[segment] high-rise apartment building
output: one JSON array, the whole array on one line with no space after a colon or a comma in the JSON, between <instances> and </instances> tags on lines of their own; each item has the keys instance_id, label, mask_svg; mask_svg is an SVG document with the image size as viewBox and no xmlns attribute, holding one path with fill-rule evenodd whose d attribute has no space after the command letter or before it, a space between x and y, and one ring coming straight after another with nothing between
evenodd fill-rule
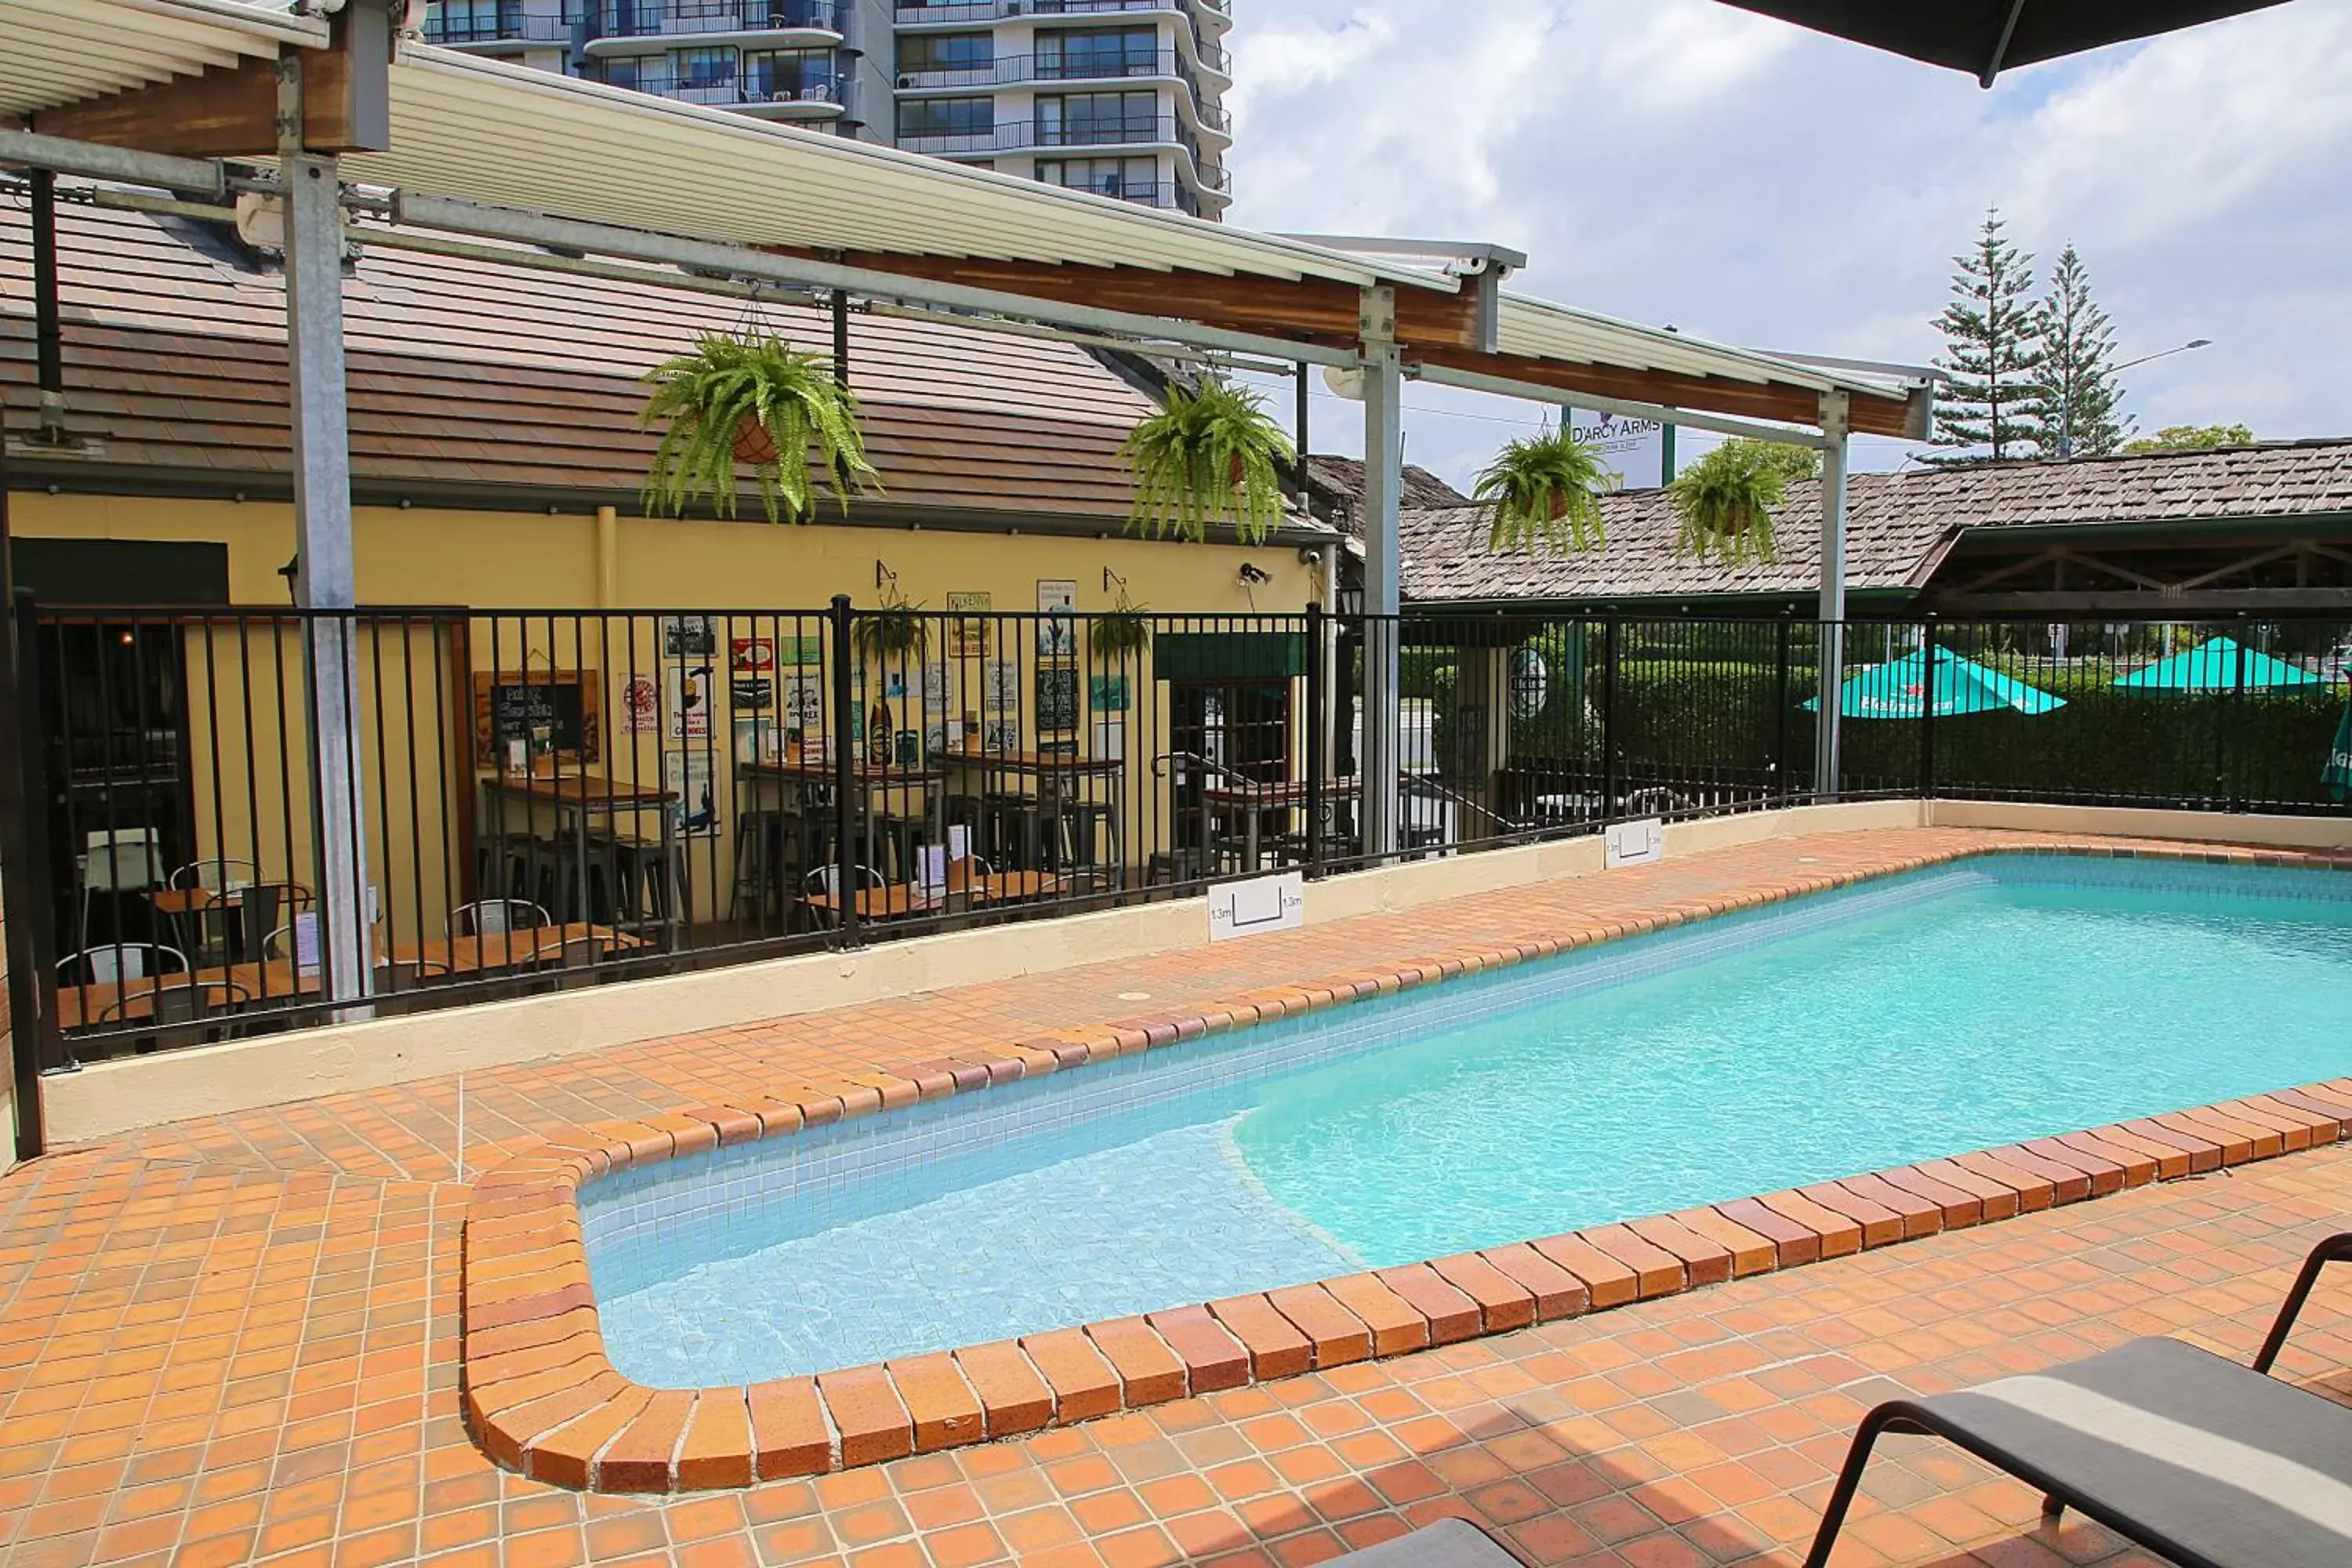
<instances>
[{"instance_id":1,"label":"high-rise apartment building","mask_svg":"<svg viewBox=\"0 0 2352 1568\"><path fill-rule=\"evenodd\" d=\"M1224 154L1232 141L1223 94L1228 86L1229 0L431 0L425 26L426 40L699 104L712 105L1203 216L1219 217L1231 199Z\"/></svg>"}]
</instances>

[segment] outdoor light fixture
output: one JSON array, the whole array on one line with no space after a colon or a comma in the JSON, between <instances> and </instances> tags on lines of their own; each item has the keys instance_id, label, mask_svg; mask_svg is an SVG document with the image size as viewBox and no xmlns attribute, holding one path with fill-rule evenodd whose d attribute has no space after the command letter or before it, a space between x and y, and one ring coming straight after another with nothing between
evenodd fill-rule
<instances>
[{"instance_id":1,"label":"outdoor light fixture","mask_svg":"<svg viewBox=\"0 0 2352 1568\"><path fill-rule=\"evenodd\" d=\"M2132 360L2110 368L2107 374L2112 375L2131 368L2179 353L2211 346L2212 339L2195 338L2180 345ZM2072 457L2071 399L2062 410L2058 456L2062 461Z\"/></svg>"}]
</instances>

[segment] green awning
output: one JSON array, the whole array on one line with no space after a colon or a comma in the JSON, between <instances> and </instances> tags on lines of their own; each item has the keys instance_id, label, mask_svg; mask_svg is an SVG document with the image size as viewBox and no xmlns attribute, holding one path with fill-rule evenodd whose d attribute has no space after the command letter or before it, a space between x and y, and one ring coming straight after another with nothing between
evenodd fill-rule
<instances>
[{"instance_id":1,"label":"green awning","mask_svg":"<svg viewBox=\"0 0 2352 1568\"><path fill-rule=\"evenodd\" d=\"M2215 637L2193 648L2153 663L2115 680L2114 687L2123 689L2208 692L2250 689L2319 686L2323 679L2308 670L2244 647L2229 637Z\"/></svg>"},{"instance_id":2,"label":"green awning","mask_svg":"<svg viewBox=\"0 0 2352 1568\"><path fill-rule=\"evenodd\" d=\"M1936 649L1934 714L1938 718L1998 710L2039 714L2064 705L2064 700L1940 647ZM1923 715L1926 665L1923 652L1916 651L1891 661L1857 671L1843 684L1840 714L1853 719L1917 720ZM1818 698L1802 704L1808 711L1819 711Z\"/></svg>"},{"instance_id":3,"label":"green awning","mask_svg":"<svg viewBox=\"0 0 2352 1568\"><path fill-rule=\"evenodd\" d=\"M1303 633L1273 631L1159 632L1150 643L1154 673L1160 680L1257 680L1303 678L1307 672L1307 644Z\"/></svg>"},{"instance_id":4,"label":"green awning","mask_svg":"<svg viewBox=\"0 0 2352 1568\"><path fill-rule=\"evenodd\" d=\"M2352 799L2352 698L2347 698L2347 704L2320 780L2329 791L2331 797L2338 801Z\"/></svg>"}]
</instances>

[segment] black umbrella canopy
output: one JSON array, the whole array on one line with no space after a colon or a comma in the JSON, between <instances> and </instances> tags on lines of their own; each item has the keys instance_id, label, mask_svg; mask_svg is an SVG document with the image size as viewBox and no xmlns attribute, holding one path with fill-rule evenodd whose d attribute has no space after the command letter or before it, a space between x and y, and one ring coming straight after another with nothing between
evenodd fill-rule
<instances>
[{"instance_id":1,"label":"black umbrella canopy","mask_svg":"<svg viewBox=\"0 0 2352 1568\"><path fill-rule=\"evenodd\" d=\"M2284 0L1726 0L1729 4L1841 37L1973 74L1988 88L2000 70L2174 30L2280 4Z\"/></svg>"}]
</instances>

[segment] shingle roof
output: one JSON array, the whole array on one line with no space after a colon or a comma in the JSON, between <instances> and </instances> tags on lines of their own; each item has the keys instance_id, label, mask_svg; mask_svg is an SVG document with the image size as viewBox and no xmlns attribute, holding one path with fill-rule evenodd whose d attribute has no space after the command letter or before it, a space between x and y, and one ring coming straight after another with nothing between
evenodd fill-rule
<instances>
[{"instance_id":1,"label":"shingle roof","mask_svg":"<svg viewBox=\"0 0 2352 1568\"><path fill-rule=\"evenodd\" d=\"M364 252L346 289L352 468L362 490L422 483L632 495L643 481L655 437L637 426L643 370L688 345L697 333L744 321L739 300L381 249ZM219 230L182 220L67 205L59 214L69 429L102 436L105 468L221 477L283 475L289 463L281 279L250 265ZM865 405L868 449L888 489L870 510L895 517L994 511L1121 527L1132 498L1116 447L1150 403L1079 347L931 322L857 314L851 329L851 383ZM0 391L13 432L26 431L34 406L28 219L22 208L0 203ZM830 315L805 304L761 303L758 317L787 342L829 349Z\"/></svg>"},{"instance_id":2,"label":"shingle roof","mask_svg":"<svg viewBox=\"0 0 2352 1568\"><path fill-rule=\"evenodd\" d=\"M1365 489L1364 466L1361 459L1316 453L1307 458L1310 479L1346 500L1345 524L1348 533L1360 537L1360 514ZM1428 469L1408 464L1402 469L1402 505L1407 509L1436 509L1469 505L1471 500Z\"/></svg>"},{"instance_id":3,"label":"shingle roof","mask_svg":"<svg viewBox=\"0 0 2352 1568\"><path fill-rule=\"evenodd\" d=\"M2164 522L2220 522L2352 515L2352 437L2055 462L2032 462L1853 475L1848 496L1848 589L1902 590L1922 586L1953 538L1967 530ZM1680 521L1667 492L1654 489L1613 495L1603 500L1606 546L1585 552L1489 552L1483 513L1461 507L1407 512L1401 526L1404 595L1420 602L1517 599L1601 600L1612 598L1806 594L1818 586L1820 485L1806 479L1791 484L1778 517L1776 559L1769 564L1729 566L1673 553Z\"/></svg>"}]
</instances>

